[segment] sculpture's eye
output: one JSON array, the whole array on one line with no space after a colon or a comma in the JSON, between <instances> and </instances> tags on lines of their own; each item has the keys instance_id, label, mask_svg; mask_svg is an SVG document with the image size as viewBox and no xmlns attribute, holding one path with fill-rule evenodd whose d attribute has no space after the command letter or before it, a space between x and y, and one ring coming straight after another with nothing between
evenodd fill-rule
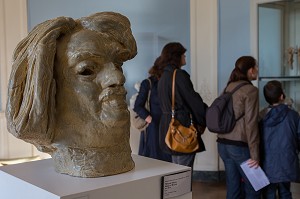
<instances>
[{"instance_id":1,"label":"sculpture's eye","mask_svg":"<svg viewBox=\"0 0 300 199\"><path fill-rule=\"evenodd\" d=\"M91 62L83 61L85 62L82 62L77 65L76 64L75 71L76 69L76 74L82 77L90 77L96 74L95 69L95 63Z\"/></svg>"},{"instance_id":2,"label":"sculpture's eye","mask_svg":"<svg viewBox=\"0 0 300 199\"><path fill-rule=\"evenodd\" d=\"M114 64L118 69L122 67L123 63L121 62L114 62Z\"/></svg>"},{"instance_id":3,"label":"sculpture's eye","mask_svg":"<svg viewBox=\"0 0 300 199\"><path fill-rule=\"evenodd\" d=\"M114 62L114 64L117 68L119 70L122 72L123 72L122 66L123 64L124 63Z\"/></svg>"},{"instance_id":4,"label":"sculpture's eye","mask_svg":"<svg viewBox=\"0 0 300 199\"><path fill-rule=\"evenodd\" d=\"M94 74L94 71L90 69L84 69L83 71L79 72L79 75L85 76L89 76Z\"/></svg>"}]
</instances>

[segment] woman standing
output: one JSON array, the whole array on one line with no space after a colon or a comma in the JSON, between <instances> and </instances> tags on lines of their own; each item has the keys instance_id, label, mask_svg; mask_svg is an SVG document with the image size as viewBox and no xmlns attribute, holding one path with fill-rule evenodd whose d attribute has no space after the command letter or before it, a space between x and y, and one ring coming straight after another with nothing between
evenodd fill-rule
<instances>
[{"instance_id":1,"label":"woman standing","mask_svg":"<svg viewBox=\"0 0 300 199\"><path fill-rule=\"evenodd\" d=\"M245 194L247 199L250 198L260 198L260 193L255 191L241 169L240 164L248 160L248 166L256 168L259 164L259 142L258 117L259 110L258 105L258 88L252 85L251 81L257 79L258 71L257 61L252 56L241 56L236 62L226 87L224 91L231 91L236 87L244 82L248 83L237 90L233 95L233 107L236 118L241 118L238 119L234 128L229 134L218 134L218 151L220 156L224 163L225 167L227 190L227 199L240 199L242 194Z\"/></svg>"},{"instance_id":2,"label":"woman standing","mask_svg":"<svg viewBox=\"0 0 300 199\"><path fill-rule=\"evenodd\" d=\"M184 70L180 68L186 64L185 55L186 50L179 42L173 42L165 45L161 53L160 59L158 64L160 68L164 68L164 71L158 83L158 94L162 111L162 115L160 125L160 148L167 153L172 154L172 162L178 164L193 167L196 152L200 152L205 150L205 147L200 135L198 135L199 147L198 151L191 153L180 153L170 150L165 143L165 139L171 118L172 86L172 78L174 70L176 69L175 96L175 118L180 121L181 124L187 127L190 125L191 120L190 115L192 115L193 124L197 127L205 125L205 114L207 106L203 101L200 95L194 90L193 85L190 79L190 75Z\"/></svg>"},{"instance_id":3,"label":"woman standing","mask_svg":"<svg viewBox=\"0 0 300 199\"><path fill-rule=\"evenodd\" d=\"M146 130L141 132L139 147L139 151L138 154L144 156L165 161L171 162L171 155L165 153L160 149L159 144L159 127L160 119L162 112L160 107L158 98L157 89L158 81L163 71L163 70L159 68L157 64L159 59L159 56L155 62L153 66L149 69L149 78L142 81L139 92L136 99L133 110L150 125L146 129ZM148 97L149 91L151 88L151 92L149 101L150 107L150 112L145 107Z\"/></svg>"}]
</instances>

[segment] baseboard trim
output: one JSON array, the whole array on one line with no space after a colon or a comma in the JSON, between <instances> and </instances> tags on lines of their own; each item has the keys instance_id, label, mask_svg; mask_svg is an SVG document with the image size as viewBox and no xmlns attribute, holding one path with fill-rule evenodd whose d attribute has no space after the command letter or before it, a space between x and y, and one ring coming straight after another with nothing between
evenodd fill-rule
<instances>
[{"instance_id":1,"label":"baseboard trim","mask_svg":"<svg viewBox=\"0 0 300 199\"><path fill-rule=\"evenodd\" d=\"M209 182L220 182L225 181L225 171L193 171L193 179L194 181Z\"/></svg>"}]
</instances>

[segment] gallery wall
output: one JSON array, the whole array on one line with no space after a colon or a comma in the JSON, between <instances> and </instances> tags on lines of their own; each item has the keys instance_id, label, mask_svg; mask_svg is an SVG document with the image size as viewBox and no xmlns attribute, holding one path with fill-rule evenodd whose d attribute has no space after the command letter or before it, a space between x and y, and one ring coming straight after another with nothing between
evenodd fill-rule
<instances>
[{"instance_id":1,"label":"gallery wall","mask_svg":"<svg viewBox=\"0 0 300 199\"><path fill-rule=\"evenodd\" d=\"M181 42L187 49L190 49L190 1L186 0L126 0L126 4L123 0L88 0L84 1L80 0L28 0L28 27L29 31L36 25L46 20L60 16L66 16L74 18L74 19L89 15L96 12L107 11L111 11L118 12L128 17L131 23L133 34L137 42L138 54L135 58L124 63L123 67L126 79L125 86L128 92L127 97L127 102L129 102L130 97L135 93L134 84L141 81L148 76L148 70L152 65L155 59L160 53L163 46L167 43L173 41ZM185 70L190 71L190 62L188 61ZM190 60L189 50L186 55L188 60Z\"/></svg>"},{"instance_id":2,"label":"gallery wall","mask_svg":"<svg viewBox=\"0 0 300 199\"><path fill-rule=\"evenodd\" d=\"M218 90L220 94L226 85L231 72L233 70L235 62L240 56L247 55L251 55L250 34L250 0L219 0L219 11L218 15L219 19L219 36L218 59Z\"/></svg>"}]
</instances>

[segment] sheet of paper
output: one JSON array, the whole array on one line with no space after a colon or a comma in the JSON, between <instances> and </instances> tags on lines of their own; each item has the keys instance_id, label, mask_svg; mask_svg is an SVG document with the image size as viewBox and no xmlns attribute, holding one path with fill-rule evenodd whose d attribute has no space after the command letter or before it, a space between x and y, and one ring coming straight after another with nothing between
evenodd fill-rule
<instances>
[{"instance_id":1,"label":"sheet of paper","mask_svg":"<svg viewBox=\"0 0 300 199\"><path fill-rule=\"evenodd\" d=\"M247 163L247 160L240 165L245 174L255 190L256 191L257 191L270 184L269 180L262 169L260 168L262 167L254 168L250 168Z\"/></svg>"}]
</instances>

